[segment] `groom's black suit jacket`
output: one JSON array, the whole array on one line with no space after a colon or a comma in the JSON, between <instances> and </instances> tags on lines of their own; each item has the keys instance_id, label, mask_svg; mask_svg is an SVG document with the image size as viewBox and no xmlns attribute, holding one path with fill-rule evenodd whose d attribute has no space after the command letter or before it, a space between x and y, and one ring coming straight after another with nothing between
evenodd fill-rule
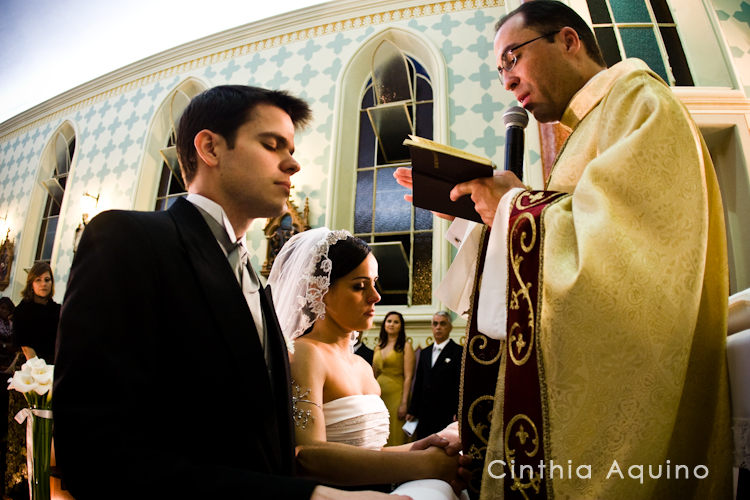
<instances>
[{"instance_id":1,"label":"groom's black suit jacket","mask_svg":"<svg viewBox=\"0 0 750 500\"><path fill-rule=\"evenodd\" d=\"M190 202L180 199L166 212L109 211L97 216L86 228L72 266L59 326L53 404L57 462L66 485L77 500L109 498L308 498L315 483L294 477L293 434L290 405L289 372L286 349L269 295L261 296L271 360L270 376L256 328L240 288L224 254L200 213Z\"/></svg>"}]
</instances>

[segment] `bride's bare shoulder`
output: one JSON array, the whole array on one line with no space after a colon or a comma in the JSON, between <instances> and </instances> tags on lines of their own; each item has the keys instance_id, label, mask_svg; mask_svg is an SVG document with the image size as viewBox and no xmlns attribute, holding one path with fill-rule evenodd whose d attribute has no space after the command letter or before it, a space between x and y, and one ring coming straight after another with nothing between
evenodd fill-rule
<instances>
[{"instance_id":1,"label":"bride's bare shoulder","mask_svg":"<svg viewBox=\"0 0 750 500\"><path fill-rule=\"evenodd\" d=\"M328 350L322 342L312 339L302 337L295 340L294 353L292 356L292 362L298 362L303 361L308 362L324 360L328 355Z\"/></svg>"},{"instance_id":2,"label":"bride's bare shoulder","mask_svg":"<svg viewBox=\"0 0 750 500\"><path fill-rule=\"evenodd\" d=\"M318 380L323 380L326 378L327 366L325 355L316 343L301 339L296 339L294 347L294 352L290 357L290 367L292 377L299 382L302 381L314 385L313 381Z\"/></svg>"}]
</instances>

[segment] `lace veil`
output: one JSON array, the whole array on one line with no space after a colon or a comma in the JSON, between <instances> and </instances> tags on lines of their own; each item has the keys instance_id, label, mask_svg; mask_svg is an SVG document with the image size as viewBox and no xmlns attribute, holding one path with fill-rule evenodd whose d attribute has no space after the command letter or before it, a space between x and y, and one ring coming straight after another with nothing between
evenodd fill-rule
<instances>
[{"instance_id":1,"label":"lace veil","mask_svg":"<svg viewBox=\"0 0 750 500\"><path fill-rule=\"evenodd\" d=\"M332 263L328 256L329 248L337 242L351 236L350 232L343 230L332 231L325 227L321 227L296 234L286 242L275 259L268 280L272 292L276 313L289 350L293 352L293 341L307 330L316 320L324 318L325 306L322 299L329 289Z\"/></svg>"}]
</instances>

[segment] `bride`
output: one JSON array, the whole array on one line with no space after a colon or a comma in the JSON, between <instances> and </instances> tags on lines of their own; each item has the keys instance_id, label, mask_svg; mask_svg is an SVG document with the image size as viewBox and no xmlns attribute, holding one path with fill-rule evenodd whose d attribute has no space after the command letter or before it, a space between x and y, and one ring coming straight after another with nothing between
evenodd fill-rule
<instances>
[{"instance_id":1,"label":"bride","mask_svg":"<svg viewBox=\"0 0 750 500\"><path fill-rule=\"evenodd\" d=\"M318 228L297 234L284 245L274 262L268 281L281 327L289 345L292 382L293 415L298 452L297 457L302 473L332 484L352 486L397 483L418 479L436 478L442 480L414 481L403 486L399 492L418 499L422 491L429 499L456 499L449 482L456 484L458 464L455 450L444 450L447 441L435 435L413 444L384 448L389 432L389 413L380 397L380 388L369 365L351 350L352 332L371 329L375 313L374 306L381 298L375 287L378 276L378 264L366 243L347 232Z\"/></svg>"}]
</instances>

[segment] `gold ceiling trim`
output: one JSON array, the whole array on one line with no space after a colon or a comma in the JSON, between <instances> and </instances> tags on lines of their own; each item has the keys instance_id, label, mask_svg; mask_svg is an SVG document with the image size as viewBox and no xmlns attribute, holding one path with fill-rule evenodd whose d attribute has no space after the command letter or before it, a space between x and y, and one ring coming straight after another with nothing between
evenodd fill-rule
<instances>
[{"instance_id":1,"label":"gold ceiling trim","mask_svg":"<svg viewBox=\"0 0 750 500\"><path fill-rule=\"evenodd\" d=\"M38 126L115 96L132 91L150 83L233 58L331 34L390 22L460 11L495 7L504 5L504 0L450 0L397 9L354 17L341 21L335 21L267 38L210 54L154 72L77 102L34 120L0 137L0 141L10 140Z\"/></svg>"}]
</instances>

